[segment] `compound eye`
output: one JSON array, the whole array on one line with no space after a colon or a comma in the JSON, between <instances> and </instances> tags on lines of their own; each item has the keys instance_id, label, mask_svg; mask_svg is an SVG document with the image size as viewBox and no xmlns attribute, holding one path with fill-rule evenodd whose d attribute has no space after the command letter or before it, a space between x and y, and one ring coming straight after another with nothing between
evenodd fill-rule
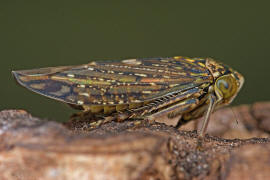
<instances>
[{"instance_id":1,"label":"compound eye","mask_svg":"<svg viewBox=\"0 0 270 180\"><path fill-rule=\"evenodd\" d=\"M237 92L238 87L237 82L237 80L231 75L226 75L218 78L215 84L216 89L219 91L224 99L224 100L229 99L234 96Z\"/></svg>"}]
</instances>

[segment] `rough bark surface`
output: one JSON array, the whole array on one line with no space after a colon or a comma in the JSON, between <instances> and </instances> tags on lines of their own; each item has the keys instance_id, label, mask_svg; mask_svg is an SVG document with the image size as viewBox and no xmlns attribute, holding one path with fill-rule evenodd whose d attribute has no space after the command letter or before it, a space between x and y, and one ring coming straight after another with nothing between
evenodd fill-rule
<instances>
[{"instance_id":1,"label":"rough bark surface","mask_svg":"<svg viewBox=\"0 0 270 180\"><path fill-rule=\"evenodd\" d=\"M201 149L197 149L197 135L194 129L196 125L195 121L189 123L178 130L163 123L151 123L144 121L138 121L112 122L105 124L98 128L89 130L89 123L84 120L71 121L65 124L60 124L56 122L42 120L34 117L22 110L5 110L0 112L0 179L107 179L234 179L270 179L270 102L262 102L254 104L222 109L212 114L208 133Z\"/></svg>"}]
</instances>

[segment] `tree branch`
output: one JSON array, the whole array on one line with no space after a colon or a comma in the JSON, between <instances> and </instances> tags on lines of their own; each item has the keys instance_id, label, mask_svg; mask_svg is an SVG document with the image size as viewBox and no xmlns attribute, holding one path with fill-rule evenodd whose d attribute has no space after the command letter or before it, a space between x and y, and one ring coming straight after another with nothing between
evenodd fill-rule
<instances>
[{"instance_id":1,"label":"tree branch","mask_svg":"<svg viewBox=\"0 0 270 180\"><path fill-rule=\"evenodd\" d=\"M88 121L73 121L63 124L43 120L34 117L22 110L7 110L0 112L0 173L1 179L122 179L239 179L256 179L270 177L270 141L269 137L270 127L270 102L264 102L251 105L244 105L232 108L226 108L215 112L211 119L208 130L211 136L206 136L202 150L197 150L197 132L188 130L194 130L194 121L188 124L178 130L171 126L161 123L150 123L146 121L125 121L120 123L114 122L107 123L96 129L90 130ZM240 139L223 139L228 138L242 138Z\"/></svg>"}]
</instances>

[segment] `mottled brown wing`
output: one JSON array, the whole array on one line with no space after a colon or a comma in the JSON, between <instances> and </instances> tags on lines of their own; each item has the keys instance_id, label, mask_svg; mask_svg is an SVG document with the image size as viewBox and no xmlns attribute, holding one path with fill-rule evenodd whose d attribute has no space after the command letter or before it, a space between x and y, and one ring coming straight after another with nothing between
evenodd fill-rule
<instances>
[{"instance_id":1,"label":"mottled brown wing","mask_svg":"<svg viewBox=\"0 0 270 180\"><path fill-rule=\"evenodd\" d=\"M171 58L158 58L136 59L130 59L119 61L100 61L92 62L87 65L44 68L31 70L15 71L13 73L19 83L23 86L39 94L74 105L111 105L124 104L136 102L142 102L154 99L171 93L185 91L192 88L197 87L205 83L208 84L213 82L211 74L205 66L206 59L179 57Z\"/></svg>"}]
</instances>

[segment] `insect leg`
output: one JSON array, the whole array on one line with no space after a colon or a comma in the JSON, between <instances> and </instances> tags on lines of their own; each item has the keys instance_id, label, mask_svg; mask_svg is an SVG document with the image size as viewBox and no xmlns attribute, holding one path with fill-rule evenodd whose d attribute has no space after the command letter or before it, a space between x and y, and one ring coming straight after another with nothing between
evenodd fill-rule
<instances>
[{"instance_id":1,"label":"insect leg","mask_svg":"<svg viewBox=\"0 0 270 180\"><path fill-rule=\"evenodd\" d=\"M195 108L199 102L198 99L190 98L192 99L182 100L184 101L179 101L179 103L173 105L157 112L152 114L149 116L148 117L149 120L154 120L158 118L159 119L163 118L168 119L172 119L176 117L178 118L180 116L184 113L188 112Z\"/></svg>"},{"instance_id":2,"label":"insect leg","mask_svg":"<svg viewBox=\"0 0 270 180\"><path fill-rule=\"evenodd\" d=\"M175 118L173 117L180 114L184 112L182 110L176 107L182 106L183 108L186 106L190 107L191 104L194 104L194 102L203 92L202 89L197 88L193 88L185 91L172 94L169 94L165 96L163 96L141 107L134 109L126 110L131 113L130 119L131 118L136 117L151 117L151 115L158 117L158 116L163 115L169 113L170 118ZM179 112L177 111L173 112L175 108L180 110Z\"/></svg>"},{"instance_id":3,"label":"insect leg","mask_svg":"<svg viewBox=\"0 0 270 180\"><path fill-rule=\"evenodd\" d=\"M71 116L69 121L76 122L76 124L87 124L87 129L91 129L99 127L99 126L108 122L113 121L117 119L117 117L115 116L109 115L111 116L106 116L103 114L92 113L89 109L88 111L84 111L82 112L76 113L72 115Z\"/></svg>"},{"instance_id":4,"label":"insect leg","mask_svg":"<svg viewBox=\"0 0 270 180\"><path fill-rule=\"evenodd\" d=\"M209 103L208 108L206 112L206 114L203 121L203 124L200 130L199 131L199 138L203 138L205 135L207 128L210 118L210 115L213 111L215 107L216 101L217 100L215 96L212 94L210 94L209 97Z\"/></svg>"},{"instance_id":5,"label":"insect leg","mask_svg":"<svg viewBox=\"0 0 270 180\"><path fill-rule=\"evenodd\" d=\"M112 116L108 116L104 117L105 116L101 117L97 120L90 122L90 125L91 129L94 128L96 128L102 125L103 124L116 120L116 117Z\"/></svg>"}]
</instances>

